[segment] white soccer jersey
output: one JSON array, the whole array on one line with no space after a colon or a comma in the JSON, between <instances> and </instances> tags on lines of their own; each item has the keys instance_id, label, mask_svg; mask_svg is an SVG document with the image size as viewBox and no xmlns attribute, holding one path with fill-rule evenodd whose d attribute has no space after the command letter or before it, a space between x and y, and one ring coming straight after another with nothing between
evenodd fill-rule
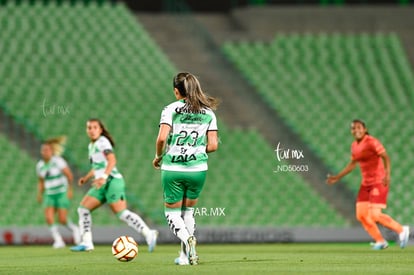
<instances>
[{"instance_id":1,"label":"white soccer jersey","mask_svg":"<svg viewBox=\"0 0 414 275\"><path fill-rule=\"evenodd\" d=\"M205 108L198 113L191 113L185 108L185 104L183 100L179 100L170 104L163 109L161 116L160 124L167 124L171 126L171 131L167 141L167 145L164 157L162 162L161 169L173 171L204 171L208 169L207 161L208 157L206 152L207 140L207 131L218 131L217 122L215 114L211 109Z\"/></svg>"},{"instance_id":2,"label":"white soccer jersey","mask_svg":"<svg viewBox=\"0 0 414 275\"><path fill-rule=\"evenodd\" d=\"M67 191L68 181L66 177L63 173L63 169L67 167L67 163L62 157L58 156L53 156L47 163L43 160L41 160L37 163L36 168L37 175L44 180L45 194L50 195L56 194L63 193Z\"/></svg>"},{"instance_id":3,"label":"white soccer jersey","mask_svg":"<svg viewBox=\"0 0 414 275\"><path fill-rule=\"evenodd\" d=\"M90 162L93 170L94 170L94 174L95 178L100 178L104 173L106 167L108 163L105 155L109 152L113 152L113 148L109 140L104 136L100 136L95 142L91 142L88 147L89 155ZM109 175L115 178L122 178L122 175L118 171L116 167L114 167Z\"/></svg>"}]
</instances>

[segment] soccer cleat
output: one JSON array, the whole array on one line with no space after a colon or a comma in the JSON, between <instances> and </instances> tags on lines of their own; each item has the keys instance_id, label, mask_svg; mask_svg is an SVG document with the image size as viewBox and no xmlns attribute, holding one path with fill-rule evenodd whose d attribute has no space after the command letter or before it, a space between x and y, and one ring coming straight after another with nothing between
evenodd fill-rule
<instances>
[{"instance_id":1,"label":"soccer cleat","mask_svg":"<svg viewBox=\"0 0 414 275\"><path fill-rule=\"evenodd\" d=\"M177 257L174 261L175 264L178 265L189 265L189 261L186 252L186 244L183 242L181 242L181 250L177 253L179 253L179 257Z\"/></svg>"},{"instance_id":2,"label":"soccer cleat","mask_svg":"<svg viewBox=\"0 0 414 275\"><path fill-rule=\"evenodd\" d=\"M94 247L93 245L89 245L79 244L81 245L72 246L70 249L71 251L76 252L82 252L91 251L95 248Z\"/></svg>"},{"instance_id":3,"label":"soccer cleat","mask_svg":"<svg viewBox=\"0 0 414 275\"><path fill-rule=\"evenodd\" d=\"M58 249L60 248L64 248L66 246L64 241L62 240L58 241L55 241L53 244L53 248Z\"/></svg>"},{"instance_id":4,"label":"soccer cleat","mask_svg":"<svg viewBox=\"0 0 414 275\"><path fill-rule=\"evenodd\" d=\"M188 260L190 265L197 265L198 263L198 257L196 251L196 239L194 236L190 236L187 241L187 250Z\"/></svg>"},{"instance_id":5,"label":"soccer cleat","mask_svg":"<svg viewBox=\"0 0 414 275\"><path fill-rule=\"evenodd\" d=\"M399 234L400 248L405 248L408 242L409 238L410 231L409 230L409 226L403 226L403 231Z\"/></svg>"},{"instance_id":6,"label":"soccer cleat","mask_svg":"<svg viewBox=\"0 0 414 275\"><path fill-rule=\"evenodd\" d=\"M189 265L189 261L187 257L185 255L181 255L175 259L174 262L177 265Z\"/></svg>"},{"instance_id":7,"label":"soccer cleat","mask_svg":"<svg viewBox=\"0 0 414 275\"><path fill-rule=\"evenodd\" d=\"M159 233L157 230L150 230L150 231L147 237L146 236L146 241L148 245L148 250L149 252L153 252L157 243L157 240Z\"/></svg>"},{"instance_id":8,"label":"soccer cleat","mask_svg":"<svg viewBox=\"0 0 414 275\"><path fill-rule=\"evenodd\" d=\"M375 250L382 250L388 248L388 242L386 241L382 242L377 242L373 244L372 245L372 249Z\"/></svg>"}]
</instances>

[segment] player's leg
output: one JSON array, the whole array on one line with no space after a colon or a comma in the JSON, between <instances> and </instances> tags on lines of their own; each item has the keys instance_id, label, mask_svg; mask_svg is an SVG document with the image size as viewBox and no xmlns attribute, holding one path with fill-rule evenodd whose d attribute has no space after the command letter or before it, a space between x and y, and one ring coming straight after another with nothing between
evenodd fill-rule
<instances>
[{"instance_id":1,"label":"player's leg","mask_svg":"<svg viewBox=\"0 0 414 275\"><path fill-rule=\"evenodd\" d=\"M102 205L104 201L100 194L101 194L103 188L99 189L91 188L87 194L83 198L77 210L79 218L79 226L81 241L79 245L71 247L71 250L75 252L85 251L89 251L94 249L92 234L92 221L91 212Z\"/></svg>"},{"instance_id":2,"label":"player's leg","mask_svg":"<svg viewBox=\"0 0 414 275\"><path fill-rule=\"evenodd\" d=\"M387 214L382 213L382 209L386 209L387 198L389 187L384 187L381 183L378 187L373 189L371 199L371 205L370 212L371 210L371 215L375 221L386 227L399 234L400 247L404 248L407 244L409 236L409 226L403 226Z\"/></svg>"},{"instance_id":3,"label":"player's leg","mask_svg":"<svg viewBox=\"0 0 414 275\"><path fill-rule=\"evenodd\" d=\"M58 227L55 223L55 218L54 220L55 213L56 199L56 195L45 195L43 199L43 205L46 222L47 223L53 239L54 240L53 245L54 248L61 248L65 247L65 244L63 239L60 233L59 232Z\"/></svg>"},{"instance_id":4,"label":"player's leg","mask_svg":"<svg viewBox=\"0 0 414 275\"><path fill-rule=\"evenodd\" d=\"M197 204L199 196L204 186L205 181L206 177L206 171L200 171L198 172L189 172L185 174L185 181L186 185L183 204L184 211L183 216L184 221L188 231L190 234L190 238L188 239L187 252L188 259L190 264L194 265L198 264L198 256L196 251L196 247L197 241L194 235L195 233L196 223L194 215L194 206Z\"/></svg>"},{"instance_id":5,"label":"player's leg","mask_svg":"<svg viewBox=\"0 0 414 275\"><path fill-rule=\"evenodd\" d=\"M155 248L158 236L158 231L150 229L143 219L137 214L127 209L127 205L125 193L125 184L123 179L112 178L107 184L109 184L106 193L106 199L112 211L116 214L118 218L128 224L132 228L136 231L144 236L148 245L149 252L152 252Z\"/></svg>"},{"instance_id":6,"label":"player's leg","mask_svg":"<svg viewBox=\"0 0 414 275\"><path fill-rule=\"evenodd\" d=\"M194 214L194 207L196 204L198 199L192 200L189 199L185 197L183 201L182 212L182 216L189 233L191 234L189 235L194 235L196 227L195 219Z\"/></svg>"},{"instance_id":7,"label":"player's leg","mask_svg":"<svg viewBox=\"0 0 414 275\"><path fill-rule=\"evenodd\" d=\"M374 219L372 218L370 208L370 193L372 189L371 187L361 185L358 193L356 207L356 216L357 220L361 223L363 227L367 232L375 241L375 243L372 248L375 250L383 249L388 247L388 243L383 237Z\"/></svg>"},{"instance_id":8,"label":"player's leg","mask_svg":"<svg viewBox=\"0 0 414 275\"><path fill-rule=\"evenodd\" d=\"M73 236L73 240L76 245L80 244L81 240L80 239L80 234L79 227L73 223L71 219L69 218L68 217L68 210L70 206L70 202L68 196L67 198L67 193L63 193L62 195L61 193L57 206L57 210L59 223L66 227L67 228L71 231Z\"/></svg>"},{"instance_id":9,"label":"player's leg","mask_svg":"<svg viewBox=\"0 0 414 275\"><path fill-rule=\"evenodd\" d=\"M382 212L382 208L377 206L371 206L371 214L374 220L384 226L399 234L403 232L403 226L388 215L383 213Z\"/></svg>"},{"instance_id":10,"label":"player's leg","mask_svg":"<svg viewBox=\"0 0 414 275\"><path fill-rule=\"evenodd\" d=\"M59 223L66 227L67 228L72 232L73 240L76 245L80 244L80 234L79 227L76 225L67 217L68 213L68 209L64 208L59 208L57 211L58 215Z\"/></svg>"},{"instance_id":11,"label":"player's leg","mask_svg":"<svg viewBox=\"0 0 414 275\"><path fill-rule=\"evenodd\" d=\"M184 207L183 205L184 210L183 217L184 222L190 235L185 246L183 245L185 248L186 255L190 265L197 265L198 263L198 256L196 251L196 247L197 241L195 236L194 236L196 224L194 214L194 207L196 204L198 200L198 198L192 199L186 198L184 202L185 202ZM180 255L181 257L181 252Z\"/></svg>"},{"instance_id":12,"label":"player's leg","mask_svg":"<svg viewBox=\"0 0 414 275\"><path fill-rule=\"evenodd\" d=\"M206 171L202 171L198 172L192 172L186 173L186 186L183 203L183 218L190 235L194 235L196 227L196 223L194 215L194 207L197 203L201 192L204 186L205 181L206 177Z\"/></svg>"},{"instance_id":13,"label":"player's leg","mask_svg":"<svg viewBox=\"0 0 414 275\"><path fill-rule=\"evenodd\" d=\"M166 219L170 229L172 233L180 239L182 243L186 244L187 248L186 250L188 251L188 241L191 235L189 233L182 216L182 202L184 195L185 186L180 177L184 174L180 172L170 171L161 170L161 179L163 190L164 204L165 208L164 210ZM184 262L179 264L189 264Z\"/></svg>"},{"instance_id":14,"label":"player's leg","mask_svg":"<svg viewBox=\"0 0 414 275\"><path fill-rule=\"evenodd\" d=\"M127 209L126 201L120 201L110 204L111 210L116 214L118 218L126 223L126 224L145 237L148 247L148 251L150 252L154 251L157 242L158 234L157 230L150 229L143 219L136 213Z\"/></svg>"},{"instance_id":15,"label":"player's leg","mask_svg":"<svg viewBox=\"0 0 414 275\"><path fill-rule=\"evenodd\" d=\"M171 232L177 237L178 237L185 246L184 250L189 252L188 241L191 236L186 226L183 218L181 214L182 200L177 202L173 203L164 202L165 210L164 209L166 219ZM183 261L175 262L182 265L188 263L187 254Z\"/></svg>"},{"instance_id":16,"label":"player's leg","mask_svg":"<svg viewBox=\"0 0 414 275\"><path fill-rule=\"evenodd\" d=\"M186 200L188 199L184 197L182 204L182 207L181 216L183 219L188 231L190 235L194 235L195 229L194 208L195 207L186 207L187 203ZM182 265L189 264L186 248L186 243L182 242L181 243L181 248L179 253L179 257L175 259L175 263L179 265Z\"/></svg>"},{"instance_id":17,"label":"player's leg","mask_svg":"<svg viewBox=\"0 0 414 275\"><path fill-rule=\"evenodd\" d=\"M65 247L65 243L58 229L58 227L54 222L55 208L51 206L47 206L44 210L46 221L49 227L53 240L54 240L53 244L53 248L61 248Z\"/></svg>"},{"instance_id":18,"label":"player's leg","mask_svg":"<svg viewBox=\"0 0 414 275\"><path fill-rule=\"evenodd\" d=\"M364 228L368 233L376 242L381 243L385 242L385 240L382 235L375 222L371 215L370 208L370 204L367 202L360 202L356 204L356 216L357 220L361 223Z\"/></svg>"},{"instance_id":19,"label":"player's leg","mask_svg":"<svg viewBox=\"0 0 414 275\"><path fill-rule=\"evenodd\" d=\"M192 207L186 207L186 199L188 198L184 198L182 202L181 215L188 232L189 232L190 236L194 235L195 227L194 212L194 208ZM188 265L189 261L187 251L187 243L181 241L181 245L179 253L179 257L176 258L174 262L178 265Z\"/></svg>"},{"instance_id":20,"label":"player's leg","mask_svg":"<svg viewBox=\"0 0 414 275\"><path fill-rule=\"evenodd\" d=\"M399 237L400 246L401 248L405 248L408 242L409 238L409 226L404 226L399 223L393 219L393 218L386 214L382 213L382 208L377 206L373 206L372 208L371 206L371 212L374 220L384 226L397 233Z\"/></svg>"},{"instance_id":21,"label":"player's leg","mask_svg":"<svg viewBox=\"0 0 414 275\"><path fill-rule=\"evenodd\" d=\"M363 227L371 237L375 240L375 244L373 245L373 249L378 250L383 249L388 247L388 243L387 242L383 237L376 223L372 217L371 215L369 202L360 202L356 204L356 217L358 221L360 221Z\"/></svg>"}]
</instances>

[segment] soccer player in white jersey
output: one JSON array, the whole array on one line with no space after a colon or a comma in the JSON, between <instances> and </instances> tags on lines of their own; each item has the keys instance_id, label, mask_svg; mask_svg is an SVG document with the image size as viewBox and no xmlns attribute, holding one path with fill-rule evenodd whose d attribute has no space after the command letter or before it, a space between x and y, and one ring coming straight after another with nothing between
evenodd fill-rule
<instances>
[{"instance_id":1,"label":"soccer player in white jersey","mask_svg":"<svg viewBox=\"0 0 414 275\"><path fill-rule=\"evenodd\" d=\"M79 229L67 216L68 211L73 194L72 187L73 175L65 160L60 156L63 152L63 145L66 139L64 136L50 139L42 143L40 152L41 154L41 160L39 160L36 166L36 172L38 176L38 189L37 198L38 202L43 204L44 210L45 218L54 240L53 245L54 248L61 248L65 247L65 243L55 223L54 217L57 212L59 223L65 226L72 231L74 242L78 244L80 240Z\"/></svg>"},{"instance_id":2,"label":"soccer player in white jersey","mask_svg":"<svg viewBox=\"0 0 414 275\"><path fill-rule=\"evenodd\" d=\"M114 142L110 134L103 124L99 119L88 119L86 132L90 139L89 149L89 157L92 168L85 176L79 179L79 186L84 184L94 176L92 186L80 203L78 208L79 222L82 240L80 245L71 247L71 251L89 251L94 249L91 226L92 222L91 212L98 208L104 203L108 203L111 209L119 219L123 221L139 233L143 234L148 245L148 249L151 253L155 248L158 235L158 231L150 229L140 216L126 208L127 206L125 191L125 183L123 177L118 170L116 166L116 158L113 150Z\"/></svg>"},{"instance_id":3,"label":"soccer player in white jersey","mask_svg":"<svg viewBox=\"0 0 414 275\"><path fill-rule=\"evenodd\" d=\"M214 111L218 104L218 100L205 94L202 90L198 79L191 73L182 72L176 75L173 80L174 93L177 100L164 108L161 115L160 126L156 144L156 153L152 165L157 169L161 169L161 178L165 208L165 215L171 232L181 240L181 249L179 257L175 259L175 263L181 265L198 265L198 256L195 248L197 240L194 236L195 226L194 209L206 178L208 153L216 151L218 147L217 123Z\"/></svg>"}]
</instances>

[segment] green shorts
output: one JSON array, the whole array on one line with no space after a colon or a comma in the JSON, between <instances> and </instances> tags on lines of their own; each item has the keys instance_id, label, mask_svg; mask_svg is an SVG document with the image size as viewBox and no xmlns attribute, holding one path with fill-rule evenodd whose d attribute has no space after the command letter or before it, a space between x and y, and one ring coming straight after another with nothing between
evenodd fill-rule
<instances>
[{"instance_id":1,"label":"green shorts","mask_svg":"<svg viewBox=\"0 0 414 275\"><path fill-rule=\"evenodd\" d=\"M125 192L125 183L123 178L116 178L110 177L106 183L106 184L101 187L100 189L96 189L95 187L90 188L88 192L87 191L87 195L91 196L99 200L102 204L106 202L110 204L116 202L120 200L124 200L126 199Z\"/></svg>"},{"instance_id":2,"label":"green shorts","mask_svg":"<svg viewBox=\"0 0 414 275\"><path fill-rule=\"evenodd\" d=\"M183 198L196 199L200 196L199 195L203 188L205 182L207 171L187 172L171 171L161 170L161 179L163 190L163 195L165 203L175 203L181 201Z\"/></svg>"},{"instance_id":3,"label":"green shorts","mask_svg":"<svg viewBox=\"0 0 414 275\"><path fill-rule=\"evenodd\" d=\"M50 195L46 195L46 193L43 197L43 207L46 208L53 207L51 208L62 209L69 209L70 205L70 202L66 192L62 193L61 193Z\"/></svg>"}]
</instances>

